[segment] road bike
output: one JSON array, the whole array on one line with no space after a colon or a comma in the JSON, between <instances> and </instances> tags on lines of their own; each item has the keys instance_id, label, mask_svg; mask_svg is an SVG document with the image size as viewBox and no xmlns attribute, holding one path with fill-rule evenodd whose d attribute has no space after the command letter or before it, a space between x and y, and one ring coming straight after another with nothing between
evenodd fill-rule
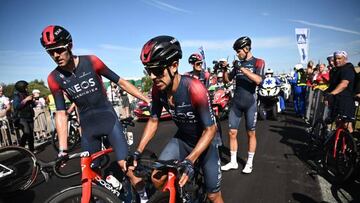
<instances>
[{"instance_id":1,"label":"road bike","mask_svg":"<svg viewBox=\"0 0 360 203\"><path fill-rule=\"evenodd\" d=\"M6 195L10 195L20 190L25 190L32 186L37 177L39 170L47 183L52 174L54 174L61 178L69 178L80 174L79 172L75 172L66 174L61 173L60 170L61 163L68 159L73 159L79 157L79 154L75 154L59 159L49 162L45 162L38 159L32 152L25 148L18 146L9 146L0 148L0 194L5 196Z\"/></svg>"},{"instance_id":2,"label":"road bike","mask_svg":"<svg viewBox=\"0 0 360 203\"><path fill-rule=\"evenodd\" d=\"M65 189L55 194L46 200L47 203L77 202L81 203L98 202L110 203L115 202L136 202L137 198L135 192L130 183L127 177L122 173L116 173L120 171L120 169L117 165L117 169L112 171L112 173L106 171L103 176L102 173L91 167L91 163L95 160L109 154L113 152L113 148L109 148L98 152L91 155L87 152L82 152L80 156L81 158L81 168L82 172L81 181L81 185L73 186ZM106 181L106 177L111 173L120 182L119 186L115 186ZM114 162L116 166L118 162ZM127 163L131 163L130 161ZM143 163L143 161L139 164Z\"/></svg>"},{"instance_id":3,"label":"road bike","mask_svg":"<svg viewBox=\"0 0 360 203\"><path fill-rule=\"evenodd\" d=\"M178 169L179 165L179 160L174 160L162 161L158 160L153 164L152 168L161 172L167 174L167 178L166 182L161 190L156 192L149 200L148 203L185 203L189 202L204 203L210 202L207 197L204 185L204 180L203 175L199 167L195 167L195 174L193 179L191 180L182 188L178 184L181 173Z\"/></svg>"},{"instance_id":4,"label":"road bike","mask_svg":"<svg viewBox=\"0 0 360 203\"><path fill-rule=\"evenodd\" d=\"M324 143L323 158L321 162L326 176L331 182L339 184L346 182L352 175L357 165L358 161L358 144L355 140L353 136L356 133L350 133L347 129L345 123L342 118L336 118L337 127L335 130L330 132L330 134Z\"/></svg>"}]
</instances>

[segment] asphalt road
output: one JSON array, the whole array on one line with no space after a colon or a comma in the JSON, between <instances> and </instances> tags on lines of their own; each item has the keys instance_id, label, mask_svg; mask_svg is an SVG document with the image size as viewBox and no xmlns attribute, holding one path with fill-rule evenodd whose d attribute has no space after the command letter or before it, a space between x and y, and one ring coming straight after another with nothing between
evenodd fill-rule
<instances>
[{"instance_id":1,"label":"asphalt road","mask_svg":"<svg viewBox=\"0 0 360 203\"><path fill-rule=\"evenodd\" d=\"M259 121L257 127L257 149L254 160L254 169L252 174L242 174L241 169L223 172L222 187L222 191L225 202L230 203L246 202L247 203L257 203L261 202L280 203L299 202L304 203L327 202L360 202L360 189L359 184L354 184L338 187L327 184L320 183L318 175L314 174L309 160L305 150L305 138L304 123L290 112L282 115L279 121ZM13 196L1 199L3 202L16 203L41 203L51 195L67 187L80 183L80 177L78 176L68 179L60 179L54 176L48 182L44 182L42 176L39 174L37 182L33 187L26 191L20 192ZM162 121L156 137L149 143L148 148L158 155L170 138L174 135L176 128L172 121ZM247 156L247 138L245 132L244 122L242 121L238 136L239 145L238 160L240 160L240 168L244 167L244 161ZM48 162L57 156L51 145L43 145L40 152L37 157ZM227 120L222 121L223 138L225 145L224 153L222 153L222 163L224 164L229 160L227 131ZM134 133L135 145L139 141L145 122L137 122L135 127L129 129ZM75 170L79 169L79 162L68 163L69 170ZM347 194L345 198L338 197L339 191Z\"/></svg>"}]
</instances>

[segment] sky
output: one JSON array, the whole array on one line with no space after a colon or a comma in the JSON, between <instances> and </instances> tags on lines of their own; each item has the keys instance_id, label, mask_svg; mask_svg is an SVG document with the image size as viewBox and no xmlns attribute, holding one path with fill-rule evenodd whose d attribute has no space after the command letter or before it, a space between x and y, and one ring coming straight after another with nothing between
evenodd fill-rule
<instances>
[{"instance_id":1,"label":"sky","mask_svg":"<svg viewBox=\"0 0 360 203\"><path fill-rule=\"evenodd\" d=\"M266 68L271 68L277 73L290 71L294 65L300 62L300 55L297 48L295 33L295 28L310 28L309 45L309 59L319 62L326 62L326 57L337 50L345 50L349 56L349 61L356 65L360 60L360 0L304 0L300 1L290 0L223 0L219 1L207 0L103 0L63 0L59 1L37 0L0 0L0 83L14 83L19 80L30 80L38 79L46 81L49 73L57 66L40 45L40 34L47 25L61 25L71 33L73 40L73 53L77 55L95 54L110 68L123 78L139 78L143 76L143 67L139 57L142 46L151 38L161 35L171 35L180 41L183 52L183 57L180 62L180 74L192 70L188 62L188 58L192 53L199 52L199 47L203 46L205 53L207 66L212 66L212 61L222 58L226 58L230 61L234 60L235 53L232 47L235 40L242 36L249 36L252 40L252 52L255 57L265 59Z\"/></svg>"}]
</instances>

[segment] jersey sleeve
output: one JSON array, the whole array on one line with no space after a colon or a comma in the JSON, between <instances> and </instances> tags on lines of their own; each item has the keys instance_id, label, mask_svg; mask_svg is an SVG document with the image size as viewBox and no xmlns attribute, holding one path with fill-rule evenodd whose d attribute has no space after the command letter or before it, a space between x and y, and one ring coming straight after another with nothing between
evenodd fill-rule
<instances>
[{"instance_id":1,"label":"jersey sleeve","mask_svg":"<svg viewBox=\"0 0 360 203\"><path fill-rule=\"evenodd\" d=\"M208 127L214 124L215 117L214 116L211 105L210 104L210 100L208 92L204 85L199 81L197 80L192 80L190 86L189 84L189 89L191 101L199 116L204 127Z\"/></svg>"},{"instance_id":2,"label":"jersey sleeve","mask_svg":"<svg viewBox=\"0 0 360 203\"><path fill-rule=\"evenodd\" d=\"M55 79L54 75L52 74L51 73L48 77L48 85L52 94L54 98L56 109L57 110L66 110L66 108L64 96L63 92L58 83Z\"/></svg>"},{"instance_id":3,"label":"jersey sleeve","mask_svg":"<svg viewBox=\"0 0 360 203\"><path fill-rule=\"evenodd\" d=\"M343 68L340 74L341 81L342 80L346 80L350 82L353 82L355 78L355 73L352 69L348 68L345 68L344 70Z\"/></svg>"},{"instance_id":4,"label":"jersey sleeve","mask_svg":"<svg viewBox=\"0 0 360 203\"><path fill-rule=\"evenodd\" d=\"M259 75L263 78L264 78L265 62L265 61L261 59L257 59L255 65L256 70L255 73Z\"/></svg>"},{"instance_id":5,"label":"jersey sleeve","mask_svg":"<svg viewBox=\"0 0 360 203\"><path fill-rule=\"evenodd\" d=\"M119 76L105 65L97 56L92 55L91 57L90 55L90 59L92 63L94 68L95 68L95 72L99 75L101 75L113 82L117 84L120 78L120 76Z\"/></svg>"},{"instance_id":6,"label":"jersey sleeve","mask_svg":"<svg viewBox=\"0 0 360 203\"><path fill-rule=\"evenodd\" d=\"M163 106L160 100L160 92L157 88L153 86L152 90L152 94L151 109L151 116L152 118L156 118L160 119L163 107Z\"/></svg>"}]
</instances>

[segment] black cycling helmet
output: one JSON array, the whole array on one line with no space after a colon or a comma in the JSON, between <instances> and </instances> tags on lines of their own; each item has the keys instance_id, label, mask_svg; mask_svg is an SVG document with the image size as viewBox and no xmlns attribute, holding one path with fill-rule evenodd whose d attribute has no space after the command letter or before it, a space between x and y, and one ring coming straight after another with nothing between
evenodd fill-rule
<instances>
[{"instance_id":1,"label":"black cycling helmet","mask_svg":"<svg viewBox=\"0 0 360 203\"><path fill-rule=\"evenodd\" d=\"M251 49L251 39L249 37L245 36L242 36L244 37L239 37L241 38L237 39L233 45L233 49L236 51L240 49L242 49L247 46L249 46Z\"/></svg>"},{"instance_id":2,"label":"black cycling helmet","mask_svg":"<svg viewBox=\"0 0 360 203\"><path fill-rule=\"evenodd\" d=\"M188 60L188 61L190 64L194 64L199 61L203 61L203 59L201 55L197 53L192 53L194 54L191 54Z\"/></svg>"},{"instance_id":3,"label":"black cycling helmet","mask_svg":"<svg viewBox=\"0 0 360 203\"><path fill-rule=\"evenodd\" d=\"M69 32L64 28L60 26L54 25L49 25L51 26L47 26L42 32L40 40L43 47L47 47L61 43L65 44L72 43L72 38Z\"/></svg>"},{"instance_id":4,"label":"black cycling helmet","mask_svg":"<svg viewBox=\"0 0 360 203\"><path fill-rule=\"evenodd\" d=\"M173 62L182 58L182 52L180 44L178 40L173 37L169 36L159 36L149 40L143 47L141 53L140 58L143 64L149 68L164 67L172 64Z\"/></svg>"},{"instance_id":5,"label":"black cycling helmet","mask_svg":"<svg viewBox=\"0 0 360 203\"><path fill-rule=\"evenodd\" d=\"M17 90L19 92L26 92L26 88L28 85L28 83L26 81L22 80L18 81L15 83L15 90Z\"/></svg>"}]
</instances>

